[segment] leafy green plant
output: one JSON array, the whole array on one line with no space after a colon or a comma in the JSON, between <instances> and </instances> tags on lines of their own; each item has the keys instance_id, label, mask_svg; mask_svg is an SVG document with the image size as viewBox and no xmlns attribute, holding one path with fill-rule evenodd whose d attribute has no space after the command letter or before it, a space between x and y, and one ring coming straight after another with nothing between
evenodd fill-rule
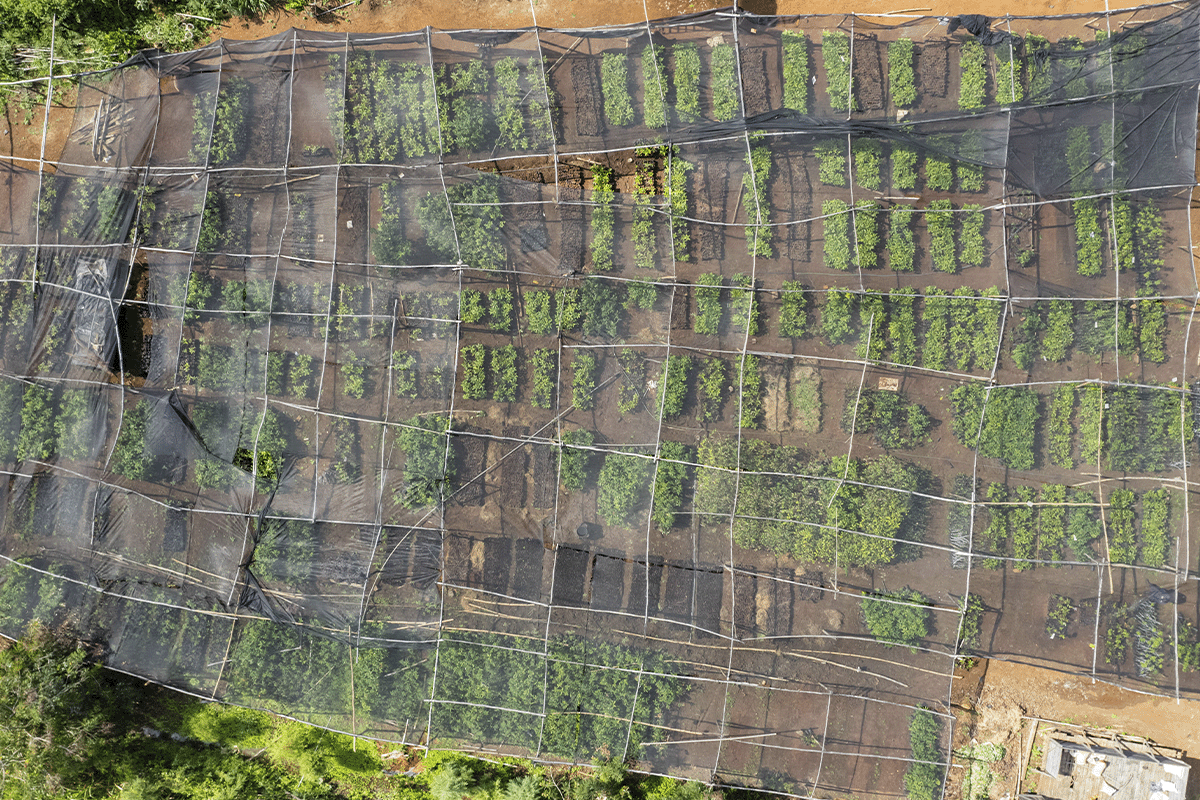
<instances>
[{"instance_id":1,"label":"leafy green plant","mask_svg":"<svg viewBox=\"0 0 1200 800\"><path fill-rule=\"evenodd\" d=\"M346 395L353 398L361 399L365 396L367 391L366 360L351 352L347 354L346 358L340 366L343 390Z\"/></svg>"},{"instance_id":2,"label":"leafy green plant","mask_svg":"<svg viewBox=\"0 0 1200 800\"><path fill-rule=\"evenodd\" d=\"M880 241L878 216L880 208L875 202L867 200L855 202L853 214L853 222L856 242L855 247L855 261L862 269L871 269L878 265L878 249Z\"/></svg>"},{"instance_id":3,"label":"leafy green plant","mask_svg":"<svg viewBox=\"0 0 1200 800\"><path fill-rule=\"evenodd\" d=\"M1051 596L1048 606L1046 626L1046 632L1050 639L1066 638L1069 624L1075 608L1074 602L1066 596L1056 594Z\"/></svg>"},{"instance_id":4,"label":"leafy green plant","mask_svg":"<svg viewBox=\"0 0 1200 800\"><path fill-rule=\"evenodd\" d=\"M665 196L671 216L671 222L674 256L675 261L687 261L690 240L689 223L687 219L689 212L687 184L687 174L694 169L694 165L673 155L667 162L667 174L664 188Z\"/></svg>"},{"instance_id":5,"label":"leafy green plant","mask_svg":"<svg viewBox=\"0 0 1200 800\"><path fill-rule=\"evenodd\" d=\"M917 348L916 335L916 289L909 287L890 290L887 305L887 317L888 321L887 334L888 343L891 349L891 361L898 364L915 365Z\"/></svg>"},{"instance_id":6,"label":"leafy green plant","mask_svg":"<svg viewBox=\"0 0 1200 800\"><path fill-rule=\"evenodd\" d=\"M704 362L697 380L697 417L700 422L712 422L717 420L728 389L728 369L725 361L717 356L709 356Z\"/></svg>"},{"instance_id":7,"label":"leafy green plant","mask_svg":"<svg viewBox=\"0 0 1200 800\"><path fill-rule=\"evenodd\" d=\"M600 278L590 277L585 280L581 297L584 333L589 336L616 337L620 331L624 318L623 301L621 295L621 284L614 284Z\"/></svg>"},{"instance_id":8,"label":"leafy green plant","mask_svg":"<svg viewBox=\"0 0 1200 800\"><path fill-rule=\"evenodd\" d=\"M738 383L740 391L740 426L744 428L757 428L761 426L763 411L763 398L764 388L759 367L759 360L757 356L749 354L744 354L738 372Z\"/></svg>"},{"instance_id":9,"label":"leafy green plant","mask_svg":"<svg viewBox=\"0 0 1200 800\"><path fill-rule=\"evenodd\" d=\"M590 410L594 407L595 376L597 360L592 352L585 350L577 350L572 363L572 405L581 410Z\"/></svg>"},{"instance_id":10,"label":"leafy green plant","mask_svg":"<svg viewBox=\"0 0 1200 800\"><path fill-rule=\"evenodd\" d=\"M694 43L682 43L671 46L674 64L673 81L676 116L681 123L687 124L695 122L700 118L700 110L699 87L701 67L699 51Z\"/></svg>"},{"instance_id":11,"label":"leafy green plant","mask_svg":"<svg viewBox=\"0 0 1200 800\"><path fill-rule=\"evenodd\" d=\"M18 461L47 461L55 455L55 438L54 424L56 413L53 390L39 384L31 383L26 386L20 415L21 421L20 435L17 441L16 454ZM128 426L133 432L130 436L135 435L138 423L137 408L127 413L123 432ZM136 441L128 441L128 447L139 451L139 458L142 443L140 438ZM114 452L114 471L121 472L118 454ZM117 450L121 448L120 438ZM134 479L139 479L129 475L125 476Z\"/></svg>"},{"instance_id":12,"label":"leafy green plant","mask_svg":"<svg viewBox=\"0 0 1200 800\"><path fill-rule=\"evenodd\" d=\"M711 50L711 82L713 97L713 114L716 121L729 121L737 116L740 107L734 48L732 44L716 44Z\"/></svg>"},{"instance_id":13,"label":"leafy green plant","mask_svg":"<svg viewBox=\"0 0 1200 800\"><path fill-rule=\"evenodd\" d=\"M666 126L666 109L667 85L665 77L666 71L664 60L665 47L661 45L651 45L642 50L641 60L643 93L643 116L646 126L650 128L662 128Z\"/></svg>"},{"instance_id":14,"label":"leafy green plant","mask_svg":"<svg viewBox=\"0 0 1200 800\"><path fill-rule=\"evenodd\" d=\"M150 404L148 400L142 399L134 406L125 411L118 438L110 460L110 468L115 472L131 480L143 480L147 477L149 464L144 455L145 451L144 442L147 432ZM27 443L22 446L19 442L18 451L32 449L36 444ZM22 439L26 438L25 430L22 430ZM35 437L29 437L32 443Z\"/></svg>"},{"instance_id":15,"label":"leafy green plant","mask_svg":"<svg viewBox=\"0 0 1200 800\"><path fill-rule=\"evenodd\" d=\"M607 524L617 526L632 525L636 511L644 502L653 462L639 455L625 452L613 452L606 455L598 479L597 511Z\"/></svg>"},{"instance_id":16,"label":"leafy green plant","mask_svg":"<svg viewBox=\"0 0 1200 800\"><path fill-rule=\"evenodd\" d=\"M808 318L808 301L804 286L800 281L784 281L781 288L781 298L778 330L780 335L796 338L804 336L807 330Z\"/></svg>"},{"instance_id":17,"label":"leafy green plant","mask_svg":"<svg viewBox=\"0 0 1200 800\"><path fill-rule=\"evenodd\" d=\"M1086 277L1094 277L1101 274L1103 267L1103 246L1104 238L1101 230L1099 208L1097 201L1091 198L1080 198L1072 201L1072 212L1075 224L1077 265L1078 273Z\"/></svg>"},{"instance_id":18,"label":"leafy green plant","mask_svg":"<svg viewBox=\"0 0 1200 800\"><path fill-rule=\"evenodd\" d=\"M821 333L831 345L836 345L846 341L853 332L852 323L852 311L856 304L854 295L849 291L834 289L830 289L826 294L824 303L821 310Z\"/></svg>"},{"instance_id":19,"label":"leafy green plant","mask_svg":"<svg viewBox=\"0 0 1200 800\"><path fill-rule=\"evenodd\" d=\"M884 295L878 292L868 291L859 296L858 313L861 333L861 338L856 348L856 357L877 361L881 359L886 348L887 315Z\"/></svg>"},{"instance_id":20,"label":"leafy green plant","mask_svg":"<svg viewBox=\"0 0 1200 800\"><path fill-rule=\"evenodd\" d=\"M759 309L753 280L750 275L743 273L738 273L731 277L730 300L730 323L733 328L754 336L760 333Z\"/></svg>"},{"instance_id":21,"label":"leafy green plant","mask_svg":"<svg viewBox=\"0 0 1200 800\"><path fill-rule=\"evenodd\" d=\"M554 309L554 293L549 290L532 290L525 293L525 311L527 319L527 327L530 333L541 335L553 333L558 325Z\"/></svg>"},{"instance_id":22,"label":"leafy green plant","mask_svg":"<svg viewBox=\"0 0 1200 800\"><path fill-rule=\"evenodd\" d=\"M848 390L842 421L843 431L870 434L883 449L908 449L922 445L928 441L933 419L924 407L895 392L865 389L861 394L854 390Z\"/></svg>"},{"instance_id":23,"label":"leafy green plant","mask_svg":"<svg viewBox=\"0 0 1200 800\"><path fill-rule=\"evenodd\" d=\"M1076 385L1067 383L1057 387L1050 404L1046 430L1049 457L1051 462L1065 469L1074 469L1071 420L1074 411L1076 399Z\"/></svg>"},{"instance_id":24,"label":"leafy green plant","mask_svg":"<svg viewBox=\"0 0 1200 800\"><path fill-rule=\"evenodd\" d=\"M398 439L399 446L405 455L403 470L403 489L397 493L396 500L407 509L425 508L438 502L448 493L448 486L454 475L453 462L447 459L447 433L450 428L450 418L445 415L418 415L409 419L401 426Z\"/></svg>"},{"instance_id":25,"label":"leafy green plant","mask_svg":"<svg viewBox=\"0 0 1200 800\"><path fill-rule=\"evenodd\" d=\"M908 108L916 101L914 74L914 45L912 39L901 38L888 44L887 52L889 71L889 90L893 104L898 108Z\"/></svg>"},{"instance_id":26,"label":"leafy green plant","mask_svg":"<svg viewBox=\"0 0 1200 800\"><path fill-rule=\"evenodd\" d=\"M982 614L985 609L981 596L973 593L967 595L962 602L961 617L958 634L958 647L960 651L971 650L978 647L980 643Z\"/></svg>"},{"instance_id":27,"label":"leafy green plant","mask_svg":"<svg viewBox=\"0 0 1200 800\"><path fill-rule=\"evenodd\" d=\"M986 100L987 70L987 53L982 44L974 39L969 39L961 45L960 54L961 80L960 86L959 109L972 110L983 108Z\"/></svg>"},{"instance_id":28,"label":"leafy green plant","mask_svg":"<svg viewBox=\"0 0 1200 800\"><path fill-rule=\"evenodd\" d=\"M394 354L392 367L395 378L395 384L394 391L398 397L414 398L418 397L418 379L419 371L416 356L413 352L402 351Z\"/></svg>"},{"instance_id":29,"label":"leafy green plant","mask_svg":"<svg viewBox=\"0 0 1200 800\"><path fill-rule=\"evenodd\" d=\"M656 194L655 162L647 160L640 163L635 174L633 219L632 220L632 237L634 245L635 264L642 269L656 269L657 237L654 226L655 217L654 198Z\"/></svg>"},{"instance_id":30,"label":"leafy green plant","mask_svg":"<svg viewBox=\"0 0 1200 800\"><path fill-rule=\"evenodd\" d=\"M910 747L913 760L910 764L904 776L904 785L906 793L911 800L938 800L942 797L943 779L942 757L939 751L941 724L937 717L930 711L924 708L917 708L913 713L910 722Z\"/></svg>"},{"instance_id":31,"label":"leafy green plant","mask_svg":"<svg viewBox=\"0 0 1200 800\"><path fill-rule=\"evenodd\" d=\"M846 167L846 147L843 141L836 139L826 139L817 144L814 151L819 160L819 178L822 184L836 186L846 186L848 181Z\"/></svg>"},{"instance_id":32,"label":"leafy green plant","mask_svg":"<svg viewBox=\"0 0 1200 800\"><path fill-rule=\"evenodd\" d=\"M615 184L612 171L597 165L592 168L593 187L592 194L591 245L590 244L593 265L597 270L608 271L613 268L612 258L614 241L613 236L613 204Z\"/></svg>"},{"instance_id":33,"label":"leafy green plant","mask_svg":"<svg viewBox=\"0 0 1200 800\"><path fill-rule=\"evenodd\" d=\"M1141 515L1139 561L1149 567L1163 567L1167 565L1171 544L1169 532L1171 507L1169 490L1162 488L1146 491L1141 497Z\"/></svg>"},{"instance_id":34,"label":"leafy green plant","mask_svg":"<svg viewBox=\"0 0 1200 800\"><path fill-rule=\"evenodd\" d=\"M950 200L935 200L930 203L926 215L926 222L931 241L931 253L934 268L941 272L952 273L957 272L957 260L955 255L954 232L955 218Z\"/></svg>"},{"instance_id":35,"label":"leafy green plant","mask_svg":"<svg viewBox=\"0 0 1200 800\"><path fill-rule=\"evenodd\" d=\"M783 30L782 35L784 91L783 107L803 113L807 113L810 84L809 74L810 70L807 38L803 32L798 30Z\"/></svg>"},{"instance_id":36,"label":"leafy green plant","mask_svg":"<svg viewBox=\"0 0 1200 800\"><path fill-rule=\"evenodd\" d=\"M1038 519L1038 531L1039 547L1043 561L1062 559L1062 545L1066 536L1066 508L1063 504L1066 500L1066 487L1060 484L1043 484Z\"/></svg>"},{"instance_id":37,"label":"leafy green plant","mask_svg":"<svg viewBox=\"0 0 1200 800\"><path fill-rule=\"evenodd\" d=\"M893 144L891 151L892 185L895 189L904 190L910 190L915 188L917 184L917 163L918 157L915 149Z\"/></svg>"},{"instance_id":38,"label":"leafy green plant","mask_svg":"<svg viewBox=\"0 0 1200 800\"><path fill-rule=\"evenodd\" d=\"M496 87L492 97L494 118L499 130L497 145L503 149L522 150L529 147L521 104L522 92L520 81L520 68L517 58L509 56L496 62L493 72Z\"/></svg>"},{"instance_id":39,"label":"leafy green plant","mask_svg":"<svg viewBox=\"0 0 1200 800\"><path fill-rule=\"evenodd\" d=\"M516 400L518 380L517 367L517 349L510 344L492 350L490 360L493 398L499 402L512 402Z\"/></svg>"},{"instance_id":40,"label":"leafy green plant","mask_svg":"<svg viewBox=\"0 0 1200 800\"><path fill-rule=\"evenodd\" d=\"M621 127L631 124L635 116L628 88L628 57L625 53L611 52L603 53L601 69L601 87L604 101L605 117L610 125Z\"/></svg>"},{"instance_id":41,"label":"leafy green plant","mask_svg":"<svg viewBox=\"0 0 1200 800\"><path fill-rule=\"evenodd\" d=\"M985 158L984 146L980 132L972 130L962 133L959 139L958 159L955 163L955 171L957 175L959 190L963 192L981 192L985 188L984 167L980 164Z\"/></svg>"},{"instance_id":42,"label":"leafy green plant","mask_svg":"<svg viewBox=\"0 0 1200 800\"><path fill-rule=\"evenodd\" d=\"M1031 390L1015 387L994 387L988 393L982 385L972 382L956 388L951 394L954 415L953 428L955 435L964 446L974 450L977 446L980 455L999 459L1011 469L1027 470L1033 468L1035 463L1034 445L1039 419L1039 397Z\"/></svg>"},{"instance_id":43,"label":"leafy green plant","mask_svg":"<svg viewBox=\"0 0 1200 800\"><path fill-rule=\"evenodd\" d=\"M661 386L660 415L662 419L672 419L678 417L682 412L688 389L688 378L694 366L694 361L689 356L682 354L673 354L668 356L663 368L663 373L660 384Z\"/></svg>"},{"instance_id":44,"label":"leafy green plant","mask_svg":"<svg viewBox=\"0 0 1200 800\"><path fill-rule=\"evenodd\" d=\"M721 297L722 291L722 277L716 273L706 273L699 276L694 292L697 310L693 320L693 330L697 333L708 335L718 335L722 313Z\"/></svg>"},{"instance_id":45,"label":"leafy green plant","mask_svg":"<svg viewBox=\"0 0 1200 800\"><path fill-rule=\"evenodd\" d=\"M953 171L949 158L941 156L936 156L931 153L925 157L925 182L928 189L939 191L951 191L953 184Z\"/></svg>"},{"instance_id":46,"label":"leafy green plant","mask_svg":"<svg viewBox=\"0 0 1200 800\"><path fill-rule=\"evenodd\" d=\"M507 287L499 287L490 291L488 295L488 306L489 326L492 331L507 332L512 328L514 313L514 302L512 290Z\"/></svg>"},{"instance_id":47,"label":"leafy green plant","mask_svg":"<svg viewBox=\"0 0 1200 800\"><path fill-rule=\"evenodd\" d=\"M487 311L484 304L484 295L479 291L473 289L465 288L461 291L460 310L460 318L463 323L472 324L479 322L486 316Z\"/></svg>"},{"instance_id":48,"label":"leafy green plant","mask_svg":"<svg viewBox=\"0 0 1200 800\"><path fill-rule=\"evenodd\" d=\"M538 408L549 409L553 406L556 383L557 351L553 348L539 348L534 351L533 364L533 385L530 394L530 403Z\"/></svg>"},{"instance_id":49,"label":"leafy green plant","mask_svg":"<svg viewBox=\"0 0 1200 800\"><path fill-rule=\"evenodd\" d=\"M750 168L743 176L743 204L746 208L749 222L746 229L747 250L750 255L768 257L772 255L771 241L773 236L773 229L770 225L770 204L768 191L771 163L770 150L765 146L753 147L747 157L747 163Z\"/></svg>"},{"instance_id":50,"label":"leafy green plant","mask_svg":"<svg viewBox=\"0 0 1200 800\"><path fill-rule=\"evenodd\" d=\"M889 647L897 645L906 646L916 653L915 645L928 635L931 622L930 600L918 591L909 589L892 593L874 593L864 596L861 602L861 608L865 624L872 635Z\"/></svg>"},{"instance_id":51,"label":"leafy green plant","mask_svg":"<svg viewBox=\"0 0 1200 800\"><path fill-rule=\"evenodd\" d=\"M984 220L984 214L979 204L965 204L959 215L960 222L959 241L961 262L965 266L983 266L986 254L983 234Z\"/></svg>"},{"instance_id":52,"label":"leafy green plant","mask_svg":"<svg viewBox=\"0 0 1200 800\"><path fill-rule=\"evenodd\" d=\"M849 270L853 262L850 244L850 221L849 206L841 199L829 199L822 202L823 243L825 264L828 268L841 271Z\"/></svg>"},{"instance_id":53,"label":"leafy green plant","mask_svg":"<svg viewBox=\"0 0 1200 800\"><path fill-rule=\"evenodd\" d=\"M889 258L889 266L894 272L910 272L915 271L916 249L912 226L916 212L909 206L898 206L890 209L887 214L888 224L888 237L886 242Z\"/></svg>"},{"instance_id":54,"label":"leafy green plant","mask_svg":"<svg viewBox=\"0 0 1200 800\"><path fill-rule=\"evenodd\" d=\"M583 319L582 293L580 289L572 287L565 287L558 290L556 295L557 323L558 328L563 331L575 331L579 329Z\"/></svg>"},{"instance_id":55,"label":"leafy green plant","mask_svg":"<svg viewBox=\"0 0 1200 800\"><path fill-rule=\"evenodd\" d=\"M852 93L852 82L850 56L850 42L848 33L840 31L823 31L822 40L822 52L827 84L827 91L831 107L837 111L847 111L858 110L858 105Z\"/></svg>"},{"instance_id":56,"label":"leafy green plant","mask_svg":"<svg viewBox=\"0 0 1200 800\"><path fill-rule=\"evenodd\" d=\"M666 535L675 524L678 513L683 504L684 486L691 470L688 462L690 458L689 449L686 445L665 439L660 445L653 487L651 519L661 535Z\"/></svg>"},{"instance_id":57,"label":"leafy green plant","mask_svg":"<svg viewBox=\"0 0 1200 800\"><path fill-rule=\"evenodd\" d=\"M486 355L486 348L481 344L471 344L462 346L460 353L460 360L462 364L463 374L461 389L463 397L469 400L482 399L487 397L485 365Z\"/></svg>"},{"instance_id":58,"label":"leafy green plant","mask_svg":"<svg viewBox=\"0 0 1200 800\"><path fill-rule=\"evenodd\" d=\"M1020 45L1019 40L1011 40L1006 44L1002 44L995 48L998 64L995 91L996 102L1001 105L1010 105L1020 102L1024 96L1024 90L1022 80L1022 61L1018 49Z\"/></svg>"},{"instance_id":59,"label":"leafy green plant","mask_svg":"<svg viewBox=\"0 0 1200 800\"><path fill-rule=\"evenodd\" d=\"M594 435L591 431L583 429L564 432L559 464L560 476L563 485L567 490L576 491L582 489L585 483L592 454L587 448L594 444Z\"/></svg>"},{"instance_id":60,"label":"leafy green plant","mask_svg":"<svg viewBox=\"0 0 1200 800\"><path fill-rule=\"evenodd\" d=\"M882 153L882 146L879 140L859 137L854 139L852 147L855 181L861 186L873 191L878 191L882 183L881 171Z\"/></svg>"}]
</instances>

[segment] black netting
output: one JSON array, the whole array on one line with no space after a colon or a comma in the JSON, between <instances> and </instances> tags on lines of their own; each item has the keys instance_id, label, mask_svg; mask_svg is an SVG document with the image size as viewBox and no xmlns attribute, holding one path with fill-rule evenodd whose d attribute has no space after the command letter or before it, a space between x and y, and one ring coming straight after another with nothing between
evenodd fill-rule
<instances>
[{"instance_id":1,"label":"black netting","mask_svg":"<svg viewBox=\"0 0 1200 800\"><path fill-rule=\"evenodd\" d=\"M800 795L899 793L909 780L941 782L953 727L943 705L959 659L994 657L1036 663L1163 695L1200 693L1200 625L1190 567L1190 499L1200 407L1192 385L1194 272L1188 255L1197 112L1196 7L1163 6L1081 19L758 17L727 10L607 29L334 34L297 31L170 56L149 53L83 82L64 152L5 163L0 183L0 542L0 633L17 637L28 622L72 623L108 642L109 665L172 686L383 739L577 762L612 756L656 772ZM896 736L911 724L929 733L922 744Z\"/></svg>"}]
</instances>

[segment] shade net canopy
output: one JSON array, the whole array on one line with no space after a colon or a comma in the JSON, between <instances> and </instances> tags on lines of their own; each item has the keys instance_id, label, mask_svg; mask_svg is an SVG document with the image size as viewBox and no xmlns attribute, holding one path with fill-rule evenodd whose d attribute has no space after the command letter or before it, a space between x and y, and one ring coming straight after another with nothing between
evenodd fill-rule
<instances>
[{"instance_id":1,"label":"shade net canopy","mask_svg":"<svg viewBox=\"0 0 1200 800\"><path fill-rule=\"evenodd\" d=\"M146 52L118 69L81 78L72 129L59 158L0 162L0 426L1 633L16 637L32 621L70 625L107 643L107 665L205 697L268 709L365 737L574 763L617 757L652 772L803 796L889 796L946 781L955 669L980 656L1025 661L1168 697L1198 697L1200 645L1192 508L1197 338L1189 335L1197 289L1190 251L1200 64L1200 5L1167 5L1074 18L760 17L729 10L606 29L333 34L296 31L174 55Z\"/></svg>"}]
</instances>

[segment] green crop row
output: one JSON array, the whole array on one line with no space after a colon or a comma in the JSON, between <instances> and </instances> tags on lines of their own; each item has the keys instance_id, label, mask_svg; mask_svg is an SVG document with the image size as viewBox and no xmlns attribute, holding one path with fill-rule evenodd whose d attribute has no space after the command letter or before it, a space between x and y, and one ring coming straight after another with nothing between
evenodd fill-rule
<instances>
[{"instance_id":1,"label":"green crop row","mask_svg":"<svg viewBox=\"0 0 1200 800\"><path fill-rule=\"evenodd\" d=\"M782 35L784 92L784 107L803 113L808 113L808 99L810 91L808 41L803 32L796 30L784 30Z\"/></svg>"}]
</instances>

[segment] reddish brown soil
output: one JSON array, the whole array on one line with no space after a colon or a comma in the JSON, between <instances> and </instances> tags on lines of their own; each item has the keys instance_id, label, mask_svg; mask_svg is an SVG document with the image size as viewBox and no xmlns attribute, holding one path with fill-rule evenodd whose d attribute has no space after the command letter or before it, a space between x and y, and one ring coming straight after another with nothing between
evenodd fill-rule
<instances>
[{"instance_id":1,"label":"reddish brown soil","mask_svg":"<svg viewBox=\"0 0 1200 800\"><path fill-rule=\"evenodd\" d=\"M1028 766L1031 731L1036 718L1075 724L1146 738L1164 746L1193 753L1200 744L1200 704L1147 696L1079 676L1018 664L995 661L982 663L969 673L961 673L956 683L955 710L960 722L954 745L961 746L972 740L1002 744L1008 751L1004 759L992 767L995 778L989 795L996 797L1015 794L1018 769L1025 774L1027 782L1020 791L1036 791ZM950 796L961 779L962 769L952 771ZM1189 779L1188 796L1195 794L1196 778Z\"/></svg>"}]
</instances>

